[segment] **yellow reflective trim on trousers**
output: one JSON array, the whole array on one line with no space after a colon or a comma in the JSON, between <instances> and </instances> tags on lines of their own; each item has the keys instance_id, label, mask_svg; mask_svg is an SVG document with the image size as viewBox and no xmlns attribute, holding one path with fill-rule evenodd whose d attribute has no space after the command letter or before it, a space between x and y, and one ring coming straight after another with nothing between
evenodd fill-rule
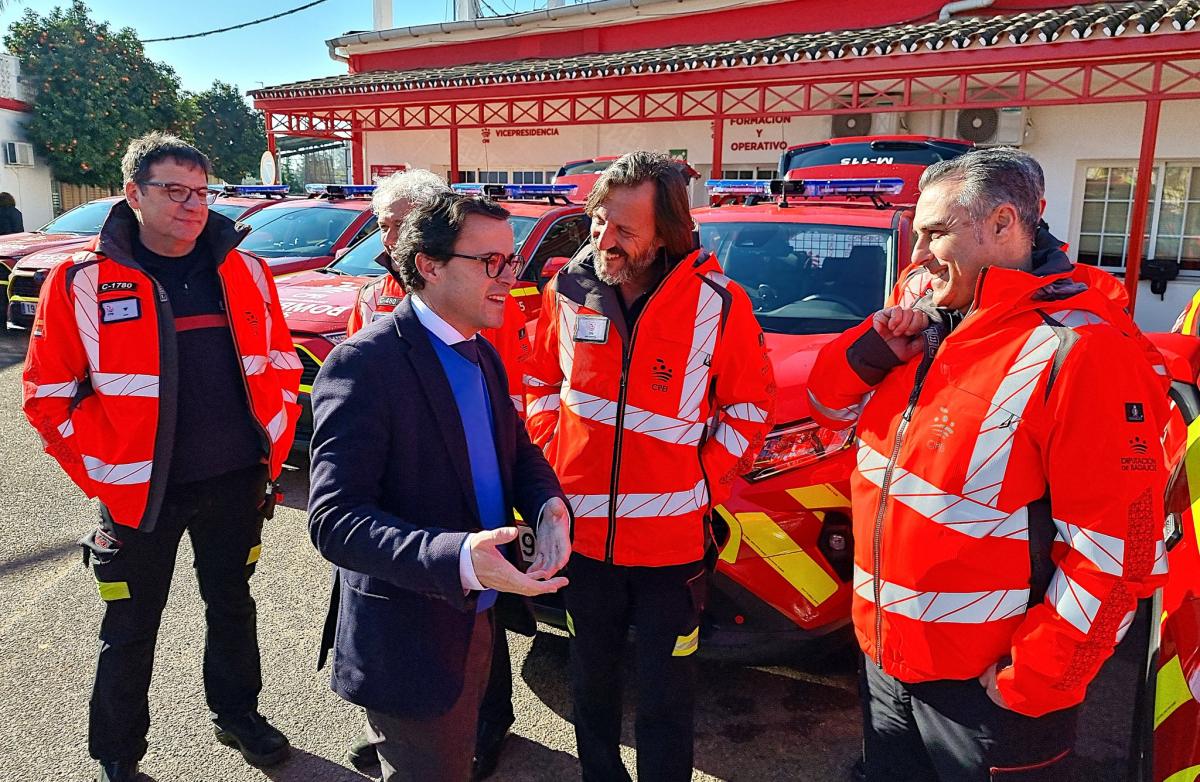
<instances>
[{"instance_id":1,"label":"yellow reflective trim on trousers","mask_svg":"<svg viewBox=\"0 0 1200 782\"><path fill-rule=\"evenodd\" d=\"M698 627L690 633L678 637L671 655L677 657L688 656L696 652L698 648Z\"/></svg>"},{"instance_id":2,"label":"yellow reflective trim on trousers","mask_svg":"<svg viewBox=\"0 0 1200 782\"><path fill-rule=\"evenodd\" d=\"M97 580L99 594L102 599L107 602L130 598L131 597L127 581L111 582L106 582Z\"/></svg>"},{"instance_id":3,"label":"yellow reflective trim on trousers","mask_svg":"<svg viewBox=\"0 0 1200 782\"><path fill-rule=\"evenodd\" d=\"M1162 782L1193 782L1200 778L1200 765L1196 765L1173 773Z\"/></svg>"},{"instance_id":4,"label":"yellow reflective trim on trousers","mask_svg":"<svg viewBox=\"0 0 1200 782\"><path fill-rule=\"evenodd\" d=\"M1172 713L1193 699L1188 682L1183 672L1180 657L1177 655L1167 662L1157 673L1154 726L1156 730Z\"/></svg>"},{"instance_id":5,"label":"yellow reflective trim on trousers","mask_svg":"<svg viewBox=\"0 0 1200 782\"><path fill-rule=\"evenodd\" d=\"M575 630L573 620L571 615L569 611L565 612L567 630L570 636L575 636Z\"/></svg>"},{"instance_id":6,"label":"yellow reflective trim on trousers","mask_svg":"<svg viewBox=\"0 0 1200 782\"><path fill-rule=\"evenodd\" d=\"M742 539L806 599L815 607L820 605L837 592L838 583L777 524L766 513L737 513L737 519L742 529Z\"/></svg>"},{"instance_id":7,"label":"yellow reflective trim on trousers","mask_svg":"<svg viewBox=\"0 0 1200 782\"><path fill-rule=\"evenodd\" d=\"M250 549L246 563L247 566L256 563L260 557L262 548L262 544L261 543L254 546Z\"/></svg>"}]
</instances>

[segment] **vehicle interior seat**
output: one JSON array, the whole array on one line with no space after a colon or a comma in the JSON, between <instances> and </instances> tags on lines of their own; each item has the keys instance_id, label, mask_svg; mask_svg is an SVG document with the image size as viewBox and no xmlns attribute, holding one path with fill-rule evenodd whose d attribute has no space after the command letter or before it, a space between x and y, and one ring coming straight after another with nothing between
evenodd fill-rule
<instances>
[{"instance_id":1,"label":"vehicle interior seat","mask_svg":"<svg viewBox=\"0 0 1200 782\"><path fill-rule=\"evenodd\" d=\"M830 289L830 293L854 303L857 307L856 314L865 316L879 309L883 303L883 295L886 270L886 259L885 248L881 245L853 245L848 258L835 265L839 272L836 286Z\"/></svg>"}]
</instances>

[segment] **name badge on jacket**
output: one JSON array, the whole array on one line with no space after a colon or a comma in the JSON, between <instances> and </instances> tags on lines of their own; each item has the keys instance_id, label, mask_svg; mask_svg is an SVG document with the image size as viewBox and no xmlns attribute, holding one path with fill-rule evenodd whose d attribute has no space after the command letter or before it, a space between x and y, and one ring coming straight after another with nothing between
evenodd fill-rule
<instances>
[{"instance_id":1,"label":"name badge on jacket","mask_svg":"<svg viewBox=\"0 0 1200 782\"><path fill-rule=\"evenodd\" d=\"M100 302L102 323L111 323L132 320L140 317L140 301L136 298L124 298L107 301Z\"/></svg>"},{"instance_id":2,"label":"name badge on jacket","mask_svg":"<svg viewBox=\"0 0 1200 782\"><path fill-rule=\"evenodd\" d=\"M576 320L574 338L574 342L584 342L602 344L607 341L610 322L605 316L597 315L581 315Z\"/></svg>"}]
</instances>

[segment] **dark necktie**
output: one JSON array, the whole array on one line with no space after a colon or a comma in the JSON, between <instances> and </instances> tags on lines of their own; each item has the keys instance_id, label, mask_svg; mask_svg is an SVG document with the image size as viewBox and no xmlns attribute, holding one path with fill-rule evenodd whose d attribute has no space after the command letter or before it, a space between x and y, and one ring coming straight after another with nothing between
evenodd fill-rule
<instances>
[{"instance_id":1,"label":"dark necktie","mask_svg":"<svg viewBox=\"0 0 1200 782\"><path fill-rule=\"evenodd\" d=\"M451 347L467 360L474 364L480 364L479 352L476 340L470 339L453 344Z\"/></svg>"}]
</instances>

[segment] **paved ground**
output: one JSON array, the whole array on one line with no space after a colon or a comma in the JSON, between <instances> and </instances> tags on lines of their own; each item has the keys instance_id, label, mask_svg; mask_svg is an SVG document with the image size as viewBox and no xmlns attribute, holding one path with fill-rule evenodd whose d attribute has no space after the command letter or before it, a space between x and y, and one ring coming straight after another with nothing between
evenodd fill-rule
<instances>
[{"instance_id":1,"label":"paved ground","mask_svg":"<svg viewBox=\"0 0 1200 782\"><path fill-rule=\"evenodd\" d=\"M0 332L0 584L0 763L6 780L89 780L93 768L86 752L86 714L101 607L90 572L82 570L75 540L95 523L92 504L68 484L20 413L20 372L25 346L24 334ZM255 584L266 685L261 710L290 736L297 751L287 763L266 772L250 769L234 752L214 744L199 677L204 621L186 544L181 548L174 589L164 617L151 696L152 726L144 771L157 782L236 782L267 779L294 782L339 782L366 779L342 765L343 750L360 729L358 713L330 692L326 674L314 670L316 648L327 596L328 568L308 542L302 505L307 486L302 475L292 473L286 478L287 501L264 531L264 549ZM823 663L768 669L703 664L696 758L697 779L830 781L844 779L859 745L858 709L852 659L836 659ZM548 632L533 641L512 635L518 721L495 780L558 780L578 778L565 684L566 640ZM1128 686L1136 655L1131 652L1108 669L1082 741L1090 782L1122 779L1129 706ZM626 759L632 765L631 714L627 714Z\"/></svg>"}]
</instances>

